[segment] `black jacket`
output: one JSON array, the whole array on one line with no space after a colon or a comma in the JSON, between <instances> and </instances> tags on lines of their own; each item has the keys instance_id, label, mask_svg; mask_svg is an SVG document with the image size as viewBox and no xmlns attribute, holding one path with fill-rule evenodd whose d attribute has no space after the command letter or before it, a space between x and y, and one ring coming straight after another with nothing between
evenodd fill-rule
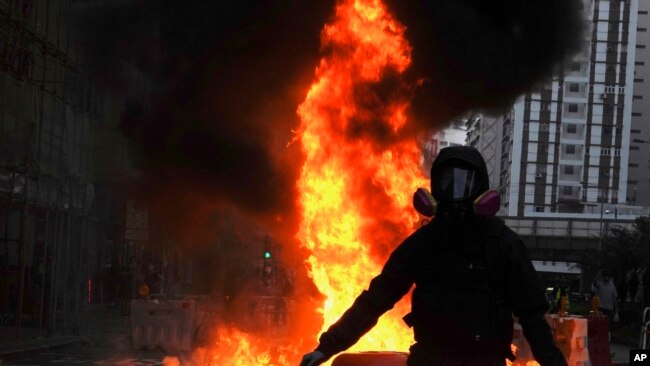
<instances>
[{"instance_id":1,"label":"black jacket","mask_svg":"<svg viewBox=\"0 0 650 366\"><path fill-rule=\"evenodd\" d=\"M415 285L412 300L412 309L416 319L411 319L417 344L411 350L409 365L434 364L430 359L459 347L464 353L476 351L477 357L492 356L503 359L510 354L512 335L512 313L518 318L535 357L542 366L565 366L566 362L562 354L554 345L551 331L544 318L548 306L536 273L520 238L497 218L480 218L472 216L459 225L450 216L440 215L437 219L415 231L394 250L380 274L371 281L369 288L361 293L339 320L320 336L318 349L328 358L350 347L376 324L379 317L387 311ZM448 286L461 286L478 282L473 280L476 273L474 261L483 266L485 282L500 303L490 311L505 313L487 315L496 319L501 319L503 332L474 343L490 347L473 350L472 345L452 343L464 335L452 319L476 316L478 312L487 310L488 306L467 307L449 300ZM484 189L488 186L487 171L483 158L475 149L467 147L444 148L433 163L432 171L455 159L475 166L482 176ZM419 350L435 353L424 357L428 361L412 362L418 355Z\"/></svg>"},{"instance_id":2,"label":"black jacket","mask_svg":"<svg viewBox=\"0 0 650 366\"><path fill-rule=\"evenodd\" d=\"M417 295L419 288L440 288L439 283L453 284L459 275L458 269L462 267L458 262L462 262L464 253L460 244L443 249L445 260L436 261L436 256L440 255L442 249L437 246L450 241L441 239L438 234L441 224L434 222L419 229L398 246L387 261L381 273L371 281L369 288L361 294L339 320L320 336L320 343L317 349L325 354L328 358L350 347L376 324L379 317L388 310L415 285L412 307L417 308L424 297ZM544 319L544 315L548 307L542 288L523 244L516 234L507 227L502 226L500 244L492 240L489 244L502 246L491 252L502 256L494 261L503 269L495 277L502 281L501 285L505 309L509 309L518 318L536 359L542 366L553 365L567 365L561 353L554 345L550 328ZM490 221L498 219L478 219L470 224L472 228L466 232L481 235L486 233L484 228L494 226ZM442 336L449 334L450 329L425 329L419 332L418 324L414 324L417 342L422 342L417 333L437 332ZM509 352L510 333L502 349L493 349L494 353L503 355L504 360ZM439 267L433 276L426 273L427 263L433 259ZM443 350L451 345L433 344ZM444 298L445 293L438 293L439 298ZM436 340L427 339L426 342L435 342Z\"/></svg>"}]
</instances>

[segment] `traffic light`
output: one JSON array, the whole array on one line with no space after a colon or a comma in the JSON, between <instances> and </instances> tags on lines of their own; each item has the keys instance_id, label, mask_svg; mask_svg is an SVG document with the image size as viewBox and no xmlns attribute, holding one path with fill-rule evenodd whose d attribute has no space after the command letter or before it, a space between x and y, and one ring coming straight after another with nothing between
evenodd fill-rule
<instances>
[{"instance_id":1,"label":"traffic light","mask_svg":"<svg viewBox=\"0 0 650 366\"><path fill-rule=\"evenodd\" d=\"M264 255L264 261L262 270L263 282L265 286L269 286L270 284L273 270L271 258L271 253L269 250L265 250Z\"/></svg>"}]
</instances>

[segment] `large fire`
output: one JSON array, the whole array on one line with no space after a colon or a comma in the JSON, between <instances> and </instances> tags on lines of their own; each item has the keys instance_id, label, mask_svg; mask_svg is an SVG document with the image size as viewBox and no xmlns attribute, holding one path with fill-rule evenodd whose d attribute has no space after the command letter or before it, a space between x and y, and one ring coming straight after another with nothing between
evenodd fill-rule
<instances>
[{"instance_id":1,"label":"large fire","mask_svg":"<svg viewBox=\"0 0 650 366\"><path fill-rule=\"evenodd\" d=\"M404 28L393 19L379 0L348 0L338 4L334 21L326 26L322 35L324 44L333 50L331 54L323 59L316 71L317 78L298 110L302 123L298 132L306 157L298 184L303 215L298 238L312 252L308 260L315 285L327 297L322 309L325 328L336 321L379 271L388 253L373 250L374 245L392 248L412 230L418 217L410 205L412 192L426 183L420 168L420 151L414 140L396 143L381 149L373 148L371 139L348 137L353 124L378 123L371 118L364 118L367 111L357 103L359 86L381 82L385 73L402 73L409 65L410 48L403 36ZM407 351L412 342L412 335L401 319L408 311L408 304L402 301L390 312L382 317L376 327L354 346L352 350L380 350ZM374 117L386 125L388 134L398 134L406 122L407 100L382 100L380 111L372 111ZM390 242L373 242L369 239L385 240ZM375 98L369 94L360 98ZM368 237L367 230L375 233Z\"/></svg>"},{"instance_id":2,"label":"large fire","mask_svg":"<svg viewBox=\"0 0 650 366\"><path fill-rule=\"evenodd\" d=\"M316 69L316 77L298 111L301 122L295 138L302 146L305 158L297 184L302 217L297 238L310 253L307 261L313 282L326 298L320 310L324 323L322 331L338 319L380 271L389 254L418 224L418 216L410 205L413 189L429 184L421 169L421 151L414 139L397 139L407 122L408 97L395 92L388 98L379 95L373 87L380 85L387 75L394 77L404 72L410 64L410 46L403 36L405 28L390 16L381 0L340 0L336 8L334 19L322 30L322 43L329 51ZM299 362L302 343L314 343L319 334L304 334L296 338L291 347L271 349L269 340L264 337L234 329L222 329L212 349L197 348L191 358L194 364L237 366L288 366ZM407 299L403 299L390 311L350 350L393 351L406 352L413 342L412 333L401 318L411 309ZM167 358L165 365L179 365L177 358Z\"/></svg>"}]
</instances>

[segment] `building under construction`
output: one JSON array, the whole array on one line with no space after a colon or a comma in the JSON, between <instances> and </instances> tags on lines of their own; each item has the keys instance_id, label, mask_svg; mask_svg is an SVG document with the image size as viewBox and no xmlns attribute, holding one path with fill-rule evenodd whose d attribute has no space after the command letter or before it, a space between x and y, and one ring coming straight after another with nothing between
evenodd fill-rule
<instances>
[{"instance_id":1,"label":"building under construction","mask_svg":"<svg viewBox=\"0 0 650 366\"><path fill-rule=\"evenodd\" d=\"M0 325L15 326L18 334L25 327L37 327L49 333L82 333L83 316L88 303L110 300L110 289L102 282L115 268L124 230L118 212L124 212L123 205L107 193L107 173L111 169L102 158L110 125L109 100L92 76L92 71L79 52L68 17L71 7L79 2L67 0L7 0L0 3ZM119 161L119 147L110 146L111 161Z\"/></svg>"}]
</instances>

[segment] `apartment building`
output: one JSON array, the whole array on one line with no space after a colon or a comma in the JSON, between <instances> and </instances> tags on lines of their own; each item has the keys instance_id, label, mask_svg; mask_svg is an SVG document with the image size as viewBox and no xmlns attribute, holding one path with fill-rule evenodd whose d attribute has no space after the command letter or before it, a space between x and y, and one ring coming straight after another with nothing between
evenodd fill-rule
<instances>
[{"instance_id":1,"label":"apartment building","mask_svg":"<svg viewBox=\"0 0 650 366\"><path fill-rule=\"evenodd\" d=\"M639 1L637 15L636 40L635 49L636 53L634 71L630 139L631 139L629 155L627 189L627 202L632 205L650 207L650 127L647 123L647 119L650 115L650 69L650 34L648 30L650 26L650 1Z\"/></svg>"},{"instance_id":2,"label":"apartment building","mask_svg":"<svg viewBox=\"0 0 650 366\"><path fill-rule=\"evenodd\" d=\"M583 50L557 72L553 78L535 87L517 100L511 113L512 133L512 153L510 157L510 177L503 200L505 214L509 216L553 216L560 213L564 216L591 214L597 215L605 205L625 204L628 200L628 165L630 161L630 134L632 123L632 111L638 5L638 0L584 0L585 18L592 24L591 31L587 33Z\"/></svg>"}]
</instances>

